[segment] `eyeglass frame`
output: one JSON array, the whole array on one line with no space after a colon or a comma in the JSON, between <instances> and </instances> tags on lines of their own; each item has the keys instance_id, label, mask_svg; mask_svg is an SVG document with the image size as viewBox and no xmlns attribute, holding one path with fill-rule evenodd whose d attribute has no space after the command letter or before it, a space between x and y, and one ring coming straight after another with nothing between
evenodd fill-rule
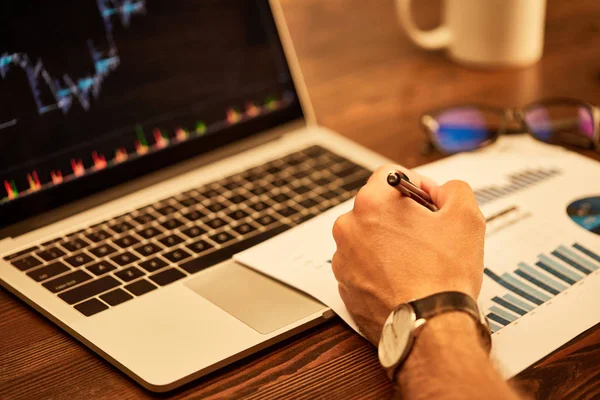
<instances>
[{"instance_id":1,"label":"eyeglass frame","mask_svg":"<svg viewBox=\"0 0 600 400\"><path fill-rule=\"evenodd\" d=\"M473 151L486 147L496 142L501 135L507 135L527 133L535 139L546 144L553 144L566 146L571 145L580 148L594 149L600 153L600 107L594 105L586 101L572 98L549 98L529 103L522 107L505 108L488 105L487 104L467 103L438 108L423 114L420 119L420 123L427 137L426 147L425 151L428 152L434 149L445 155L457 154L457 153ZM471 150L455 152L448 152L443 149L436 137L439 124L434 116L451 109L457 109L459 108L473 108L489 112L497 113L502 120L504 129L500 129L493 134L490 138ZM592 117L593 133L591 138L583 135L577 137L581 142L585 141L587 144L562 143L546 142L536 137L525 120L525 115L528 109L535 107L557 105L574 105L586 107ZM507 129L509 122L515 122L521 125L519 129Z\"/></svg>"}]
</instances>

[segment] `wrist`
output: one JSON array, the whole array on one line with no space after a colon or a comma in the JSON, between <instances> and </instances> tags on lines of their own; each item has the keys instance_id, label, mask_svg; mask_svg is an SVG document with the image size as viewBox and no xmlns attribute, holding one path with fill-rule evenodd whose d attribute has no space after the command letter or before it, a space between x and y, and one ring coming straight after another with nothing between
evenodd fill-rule
<instances>
[{"instance_id":1,"label":"wrist","mask_svg":"<svg viewBox=\"0 0 600 400\"><path fill-rule=\"evenodd\" d=\"M445 364L454 364L463 356L469 357L473 360L488 360L488 353L482 343L476 321L466 313L457 311L440 314L430 320L421 327L421 331L416 339L412 350L405 363L396 373L396 382L401 386L418 378L418 376L434 374L438 371L446 371Z\"/></svg>"}]
</instances>

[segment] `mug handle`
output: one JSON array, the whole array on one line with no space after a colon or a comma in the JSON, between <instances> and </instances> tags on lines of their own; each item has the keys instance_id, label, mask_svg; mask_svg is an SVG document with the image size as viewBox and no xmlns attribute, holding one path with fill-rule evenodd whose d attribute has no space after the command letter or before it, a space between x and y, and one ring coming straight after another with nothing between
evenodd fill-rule
<instances>
[{"instance_id":1,"label":"mug handle","mask_svg":"<svg viewBox=\"0 0 600 400\"><path fill-rule=\"evenodd\" d=\"M418 45L423 48L432 50L444 48L448 46L451 40L451 33L449 29L446 25L442 25L430 31L424 31L419 29L414 22L411 13L411 0L396 0L396 10L400 23L404 28L409 37Z\"/></svg>"}]
</instances>

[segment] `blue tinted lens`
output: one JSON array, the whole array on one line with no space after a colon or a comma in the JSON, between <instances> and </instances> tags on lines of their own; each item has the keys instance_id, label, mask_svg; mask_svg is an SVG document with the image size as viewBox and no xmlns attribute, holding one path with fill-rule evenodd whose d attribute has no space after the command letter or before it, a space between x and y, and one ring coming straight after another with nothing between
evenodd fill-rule
<instances>
[{"instance_id":1,"label":"blue tinted lens","mask_svg":"<svg viewBox=\"0 0 600 400\"><path fill-rule=\"evenodd\" d=\"M447 153L454 153L468 151L479 148L484 143L494 137L497 131L498 127L491 129L489 116L480 110L473 108L458 108L442 112L436 116L437 129L432 130L437 144L441 150Z\"/></svg>"},{"instance_id":2,"label":"blue tinted lens","mask_svg":"<svg viewBox=\"0 0 600 400\"><path fill-rule=\"evenodd\" d=\"M586 107L575 104L552 104L550 105L540 105L532 107L525 111L524 118L527 125L532 135L542 141L549 142L560 143L574 137L580 137L583 139L593 139L594 133L593 118L590 110Z\"/></svg>"}]
</instances>

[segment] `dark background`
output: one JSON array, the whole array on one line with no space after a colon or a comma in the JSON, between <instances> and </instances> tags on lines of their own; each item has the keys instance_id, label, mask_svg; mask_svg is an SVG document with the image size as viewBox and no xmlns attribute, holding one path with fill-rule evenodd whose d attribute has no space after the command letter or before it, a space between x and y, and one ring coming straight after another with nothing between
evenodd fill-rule
<instances>
[{"instance_id":1,"label":"dark background","mask_svg":"<svg viewBox=\"0 0 600 400\"><path fill-rule=\"evenodd\" d=\"M225 118L225 109L234 106L243 109L248 100L263 103L268 96L280 97L287 90L293 89L280 50L278 40L271 28L266 1L232 0L208 0L198 1L176 0L146 0L147 14L133 14L128 28L123 25L118 15L111 16L114 38L121 64L104 80L99 97L92 100L91 108L87 113L76 99L66 115L60 109L39 116L24 69L12 65L5 80L0 78L0 123L18 118L16 126L0 130L0 182L14 179L20 191L28 188L26 174L36 169L42 183L50 181L50 169L61 169L64 176L71 172L70 161L74 157L82 159L86 168L92 165L91 151L96 150L110 159L119 146L133 152L136 138L135 125L142 124L149 143L153 143L152 129L156 127L171 134L176 127L192 128L197 120L203 120L207 125ZM42 59L45 67L52 76L58 78L67 73L74 81L94 73L94 64L87 45L90 39L98 52L108 50L105 27L96 2L92 0L50 1L46 0L2 1L0 8L0 54L17 52L28 54L32 62ZM40 76L41 95L47 105L55 101Z\"/></svg>"}]
</instances>

